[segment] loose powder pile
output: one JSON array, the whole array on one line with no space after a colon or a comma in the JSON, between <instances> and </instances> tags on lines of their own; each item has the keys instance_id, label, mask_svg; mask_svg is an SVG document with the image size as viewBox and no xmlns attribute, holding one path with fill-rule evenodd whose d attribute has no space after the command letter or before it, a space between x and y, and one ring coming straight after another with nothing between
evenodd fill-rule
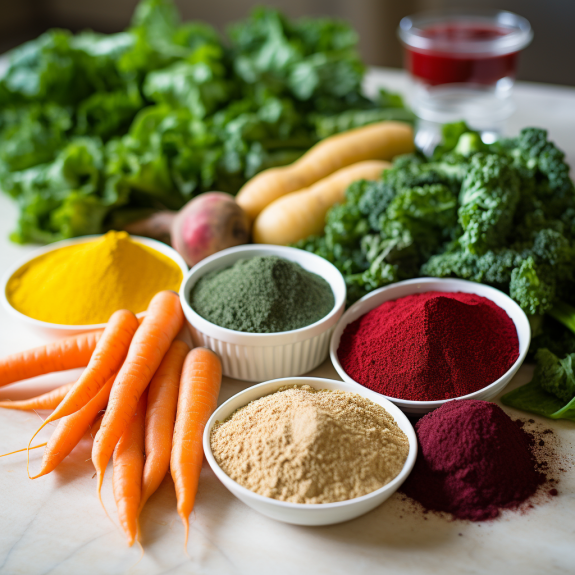
<instances>
[{"instance_id":1,"label":"loose powder pile","mask_svg":"<svg viewBox=\"0 0 575 575\"><path fill-rule=\"evenodd\" d=\"M428 292L408 296L384 303L348 325L343 332L337 354L343 368L354 380L377 392L393 398L418 401L432 401L460 397L481 389L497 380L514 364L520 352L516 327L504 310L488 299L474 294L454 292Z\"/></svg>"},{"instance_id":2,"label":"loose powder pile","mask_svg":"<svg viewBox=\"0 0 575 575\"><path fill-rule=\"evenodd\" d=\"M298 329L314 323L327 315L335 305L334 295L327 281L318 275L306 270L296 263L276 256L262 256L238 261L233 266L207 274L198 281L190 294L190 305L202 317L215 324L232 330L255 333L274 333Z\"/></svg>"},{"instance_id":3,"label":"loose powder pile","mask_svg":"<svg viewBox=\"0 0 575 575\"><path fill-rule=\"evenodd\" d=\"M537 463L533 454L531 437L498 406L490 402L471 400L459 400L445 403L438 409L424 416L416 425L419 447L416 463L411 474L401 488L404 493L421 504L428 510L447 512L459 519L478 521L492 519L498 516L501 510L517 508L534 494L545 481L545 475L537 469Z\"/></svg>"},{"instance_id":4,"label":"loose powder pile","mask_svg":"<svg viewBox=\"0 0 575 575\"><path fill-rule=\"evenodd\" d=\"M312 504L336 502L355 498L372 492L387 484L399 474L406 460L409 449L408 439L389 414L382 407L359 395L340 391L317 391L307 385L283 389L255 401L237 411L226 421L214 427L211 437L211 446L215 459L225 473L244 487L261 495L283 501Z\"/></svg>"}]
</instances>

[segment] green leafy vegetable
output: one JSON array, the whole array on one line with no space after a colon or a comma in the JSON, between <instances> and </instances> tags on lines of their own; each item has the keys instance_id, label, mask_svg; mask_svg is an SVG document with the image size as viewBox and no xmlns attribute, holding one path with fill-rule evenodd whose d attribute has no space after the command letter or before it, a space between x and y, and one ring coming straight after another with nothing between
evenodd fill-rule
<instances>
[{"instance_id":1,"label":"green leafy vegetable","mask_svg":"<svg viewBox=\"0 0 575 575\"><path fill-rule=\"evenodd\" d=\"M575 353L568 354L565 358L560 359L546 348L540 348L536 355L537 365L531 382L511 392L504 395L501 399L505 405L554 419L569 419L575 422L575 374L574 369Z\"/></svg>"},{"instance_id":2,"label":"green leafy vegetable","mask_svg":"<svg viewBox=\"0 0 575 575\"><path fill-rule=\"evenodd\" d=\"M335 207L327 214L324 236L304 240L297 245L331 260L345 276L350 287L348 298L350 303L372 290L397 280L421 276L454 277L485 283L509 293L530 316L549 313L569 327L575 328L575 308L565 308L561 301L573 301L575 264L575 193L562 152L549 140L544 130L527 128L517 137L487 145L463 123L444 126L444 140L429 159L418 153L397 158L392 168L385 171L380 181L355 184L349 188L344 203Z\"/></svg>"},{"instance_id":3,"label":"green leafy vegetable","mask_svg":"<svg viewBox=\"0 0 575 575\"><path fill-rule=\"evenodd\" d=\"M364 96L361 87L365 68L356 51L357 35L345 22L329 19L290 20L272 8L257 8L250 18L231 27L227 43L210 26L197 22L182 23L172 0L143 0L137 7L129 30L108 36L87 31L77 35L54 29L12 51L8 70L0 81L0 188L18 200L22 212L12 240L48 242L83 234L98 233L160 208L178 209L195 194L214 189L234 193L259 170L292 162L319 140L338 132L385 119L414 120L399 96L383 92L374 101ZM63 162L70 166L74 155L76 166L63 173ZM75 169L83 171L79 183L73 173Z\"/></svg>"}]
</instances>

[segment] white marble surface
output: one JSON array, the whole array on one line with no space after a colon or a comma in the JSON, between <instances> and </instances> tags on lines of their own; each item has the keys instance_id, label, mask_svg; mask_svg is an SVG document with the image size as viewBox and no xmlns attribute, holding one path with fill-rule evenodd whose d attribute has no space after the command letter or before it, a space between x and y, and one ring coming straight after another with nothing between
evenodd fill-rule
<instances>
[{"instance_id":1,"label":"white marble surface","mask_svg":"<svg viewBox=\"0 0 575 575\"><path fill-rule=\"evenodd\" d=\"M25 454L0 459L0 574L43 574L130 573L134 575L208 573L215 575L312 573L318 575L341 573L367 574L380 573L428 573L449 574L502 573L511 574L575 573L575 468L561 475L560 495L524 513L507 513L494 522L476 524L417 513L397 495L368 515L341 525L319 528L302 528L274 522L254 512L235 499L204 465L186 556L183 549L183 529L176 512L173 484L168 476L141 516L145 555L138 564L139 550L127 548L117 524L109 469L102 496L115 524L106 518L98 502L90 457L90 441L86 438L52 475L31 481L26 477ZM516 87L517 112L509 123L509 134L528 124L546 126L560 145L575 159L575 89L523 84ZM0 453L23 447L40 421L36 413L0 412ZM40 337L26 330L0 309L0 355L4 355L44 343ZM32 247L14 246L5 239L17 216L16 206L0 195L0 273ZM72 373L50 376L0 390L0 398L26 397L72 379ZM545 425L553 428L560 442L559 451L567 470L575 458L575 423L546 421ZM405 78L396 72L384 71L371 78L392 88L405 89ZM247 384L227 379L222 386L221 401L245 388ZM524 366L509 388L528 381L532 369ZM312 374L338 378L328 362ZM37 452L31 456L32 469L38 467L41 455Z\"/></svg>"}]
</instances>

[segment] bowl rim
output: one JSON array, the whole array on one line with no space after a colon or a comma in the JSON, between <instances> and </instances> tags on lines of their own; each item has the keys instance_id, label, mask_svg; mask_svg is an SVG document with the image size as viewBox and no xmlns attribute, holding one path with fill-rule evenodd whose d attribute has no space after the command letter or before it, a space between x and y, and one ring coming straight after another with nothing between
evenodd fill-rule
<instances>
[{"instance_id":1,"label":"bowl rim","mask_svg":"<svg viewBox=\"0 0 575 575\"><path fill-rule=\"evenodd\" d=\"M38 248L20 258L5 271L0 280L2 287L0 297L5 310L13 317L34 327L64 332L71 331L75 332L96 330L105 328L108 322L95 324L60 324L48 322L30 317L19 311L10 303L7 293L8 284L13 275L21 268L35 259L58 249L89 242L94 241L104 236L106 234L93 234L59 241ZM129 234L130 239L153 249L168 257L177 264L183 274L182 283L188 272L188 267L182 256L173 248L167 244L151 238ZM135 314L139 318L144 317L146 311Z\"/></svg>"},{"instance_id":2,"label":"bowl rim","mask_svg":"<svg viewBox=\"0 0 575 575\"><path fill-rule=\"evenodd\" d=\"M360 393L350 384L344 381L322 378L292 376L271 380L247 388L232 396L216 409L205 426L202 440L205 456L211 469L222 482L229 481L240 493L261 503L275 505L282 508L301 511L335 509L352 505L360 504L370 499L376 498L388 490L396 491L407 478L414 467L418 451L418 444L415 430L408 418L399 408L386 398L364 387L364 393ZM382 406L396 420L401 419L405 429L401 428L408 438L409 448L407 457L399 474L388 483L376 490L359 497L336 502L311 504L287 502L264 496L252 491L241 485L224 472L216 461L212 451L210 441L211 431L217 419L218 414L230 403L236 400L244 394L258 388L274 388L259 395L254 401L275 392L281 387L291 383L296 384L309 385L321 390L321 384L337 385L338 389L363 396ZM369 396L375 394L373 399ZM383 405L377 401L383 401Z\"/></svg>"},{"instance_id":3,"label":"bowl rim","mask_svg":"<svg viewBox=\"0 0 575 575\"><path fill-rule=\"evenodd\" d=\"M224 341L241 337L244 340L251 340L250 345L243 341L243 345L249 345L270 346L279 344L278 340L315 332L315 336L324 331L324 326L330 324L345 306L347 291L345 281L340 271L329 261L313 253L296 248L269 244L246 244L222 250L204 259L191 268L184 277L180 289L180 300L186 316L190 316L189 320L196 329L211 336ZM197 281L208 272L199 273L206 267L218 260L230 255L254 252L259 251L268 252L272 255L283 254L284 259L296 261L286 256L290 254L317 262L331 270L337 279L333 281L327 278L318 269L313 272L324 279L330 287L334 296L334 304L329 313L312 324L293 330L268 333L255 333L229 329L213 323L199 315L193 308L188 300L189 293ZM223 269L231 266L227 265L216 269ZM334 289L335 283L339 284L338 289ZM208 271L215 271L216 267ZM240 257L236 260L245 259Z\"/></svg>"},{"instance_id":4,"label":"bowl rim","mask_svg":"<svg viewBox=\"0 0 575 575\"><path fill-rule=\"evenodd\" d=\"M457 285L462 286L478 288L485 293L496 293L503 297L509 307L514 308L524 318L527 338L525 347L520 352L517 359L506 372L493 382L482 388L466 395L440 400L420 401L397 398L375 392L398 406L409 408L422 408L427 407L431 409L437 408L449 401L472 399L499 385L508 377L514 375L524 361L529 349L531 338L531 330L528 318L519 305L509 296L500 290L488 285L457 278L445 278L423 277L397 282L370 292L347 309L340 319L331 337L330 346L330 359L335 369L342 379L348 383L365 388L362 384L352 379L343 368L337 355L336 338L340 338L347 325L352 321L348 319L357 308L365 302L375 298L382 293L398 286L409 285L442 283L456 286L451 291L457 291ZM389 298L367 309L360 317L371 311L386 301L393 301ZM421 290L415 290L410 294L405 294L395 299L418 293L425 293L434 289L425 289ZM473 293L493 301L493 299L476 291L467 291L464 293ZM518 324L510 317L514 324L519 335ZM501 308L507 312L507 308Z\"/></svg>"}]
</instances>

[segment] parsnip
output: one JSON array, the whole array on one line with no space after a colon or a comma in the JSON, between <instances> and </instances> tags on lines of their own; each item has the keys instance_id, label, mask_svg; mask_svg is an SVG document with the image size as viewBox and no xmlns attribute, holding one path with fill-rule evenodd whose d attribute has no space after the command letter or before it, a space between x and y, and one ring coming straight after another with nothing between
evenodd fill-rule
<instances>
[{"instance_id":1,"label":"parsnip","mask_svg":"<svg viewBox=\"0 0 575 575\"><path fill-rule=\"evenodd\" d=\"M291 165L265 170L247 182L241 189L236 197L237 202L252 220L267 206L280 197L292 192L306 188L336 171L347 166L368 160L389 160L398 155L411 152L414 148L412 127L407 124L399 122L384 121L351 130L329 137L315 145L299 159Z\"/></svg>"},{"instance_id":2,"label":"parsnip","mask_svg":"<svg viewBox=\"0 0 575 575\"><path fill-rule=\"evenodd\" d=\"M282 245L296 242L309 236L319 234L323 231L326 215L329 209L335 204L343 201L347 187L353 182L361 179L374 180L379 178L383 170L391 166L389 162L374 160L354 164L341 169L314 184L308 188L290 193L276 200L262 211L256 219L252 230L254 242L259 243Z\"/></svg>"}]
</instances>

